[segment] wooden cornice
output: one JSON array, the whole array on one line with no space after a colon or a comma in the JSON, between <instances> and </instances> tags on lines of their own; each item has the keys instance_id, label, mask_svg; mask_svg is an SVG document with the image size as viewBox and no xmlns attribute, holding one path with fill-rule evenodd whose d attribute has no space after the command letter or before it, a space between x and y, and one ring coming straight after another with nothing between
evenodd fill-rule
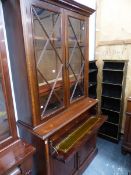
<instances>
[{"instance_id":1,"label":"wooden cornice","mask_svg":"<svg viewBox=\"0 0 131 175\"><path fill-rule=\"evenodd\" d=\"M59 6L60 4L61 7L64 6L64 8L71 9L72 11L76 11L75 12L84 14L86 16L90 16L93 12L94 14L95 10L84 5L77 2L73 0L40 0L43 1L48 2L53 4L57 4Z\"/></svg>"}]
</instances>

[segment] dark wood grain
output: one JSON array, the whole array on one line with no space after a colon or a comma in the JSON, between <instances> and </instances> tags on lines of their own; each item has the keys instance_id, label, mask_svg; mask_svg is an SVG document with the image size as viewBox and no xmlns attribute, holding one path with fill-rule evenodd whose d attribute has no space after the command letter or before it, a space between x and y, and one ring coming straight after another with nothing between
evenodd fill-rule
<instances>
[{"instance_id":1,"label":"dark wood grain","mask_svg":"<svg viewBox=\"0 0 131 175\"><path fill-rule=\"evenodd\" d=\"M25 142L24 142L20 140L18 140L8 147L4 148L6 149L0 150L0 175L2 175L2 174L10 172L13 168L21 166L21 164L22 164L32 156L35 150L35 148Z\"/></svg>"},{"instance_id":2,"label":"dark wood grain","mask_svg":"<svg viewBox=\"0 0 131 175\"><path fill-rule=\"evenodd\" d=\"M82 4L77 2L73 0L48 0L50 1L46 0L46 2L49 2L65 8L78 13L81 14L85 15L86 16L90 16L93 12L94 14L95 10L88 7L84 5L82 5Z\"/></svg>"}]
</instances>

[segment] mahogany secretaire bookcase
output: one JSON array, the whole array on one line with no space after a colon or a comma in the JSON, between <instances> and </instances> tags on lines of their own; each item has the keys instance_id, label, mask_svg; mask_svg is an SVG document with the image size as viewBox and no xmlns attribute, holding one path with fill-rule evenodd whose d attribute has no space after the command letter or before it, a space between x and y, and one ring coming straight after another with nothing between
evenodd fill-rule
<instances>
[{"instance_id":1,"label":"mahogany secretaire bookcase","mask_svg":"<svg viewBox=\"0 0 131 175\"><path fill-rule=\"evenodd\" d=\"M66 175L81 174L95 155L97 151L96 144L96 136L98 128L102 125L106 118L107 117L97 116L97 105L98 101L95 99L88 98L88 80L89 52L89 16L95 11L72 0L3 0L3 8L9 49L9 53L11 60L11 64L18 115L18 124L21 137L25 139L36 147L36 152L34 156L33 173L35 175Z\"/></svg>"},{"instance_id":2,"label":"mahogany secretaire bookcase","mask_svg":"<svg viewBox=\"0 0 131 175\"><path fill-rule=\"evenodd\" d=\"M7 57L7 53L6 40L4 32L4 23L2 9L2 5L0 1L0 175L8 175L12 174L19 175L21 174L26 175L26 174L30 175L32 170L32 156L35 150L34 147L19 139L17 135L17 132L15 118L13 104L11 89L9 74L9 70Z\"/></svg>"}]
</instances>

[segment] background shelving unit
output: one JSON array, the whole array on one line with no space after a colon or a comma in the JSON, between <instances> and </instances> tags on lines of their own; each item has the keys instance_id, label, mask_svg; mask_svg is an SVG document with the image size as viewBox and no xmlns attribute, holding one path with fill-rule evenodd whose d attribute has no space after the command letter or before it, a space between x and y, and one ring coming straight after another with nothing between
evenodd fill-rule
<instances>
[{"instance_id":1,"label":"background shelving unit","mask_svg":"<svg viewBox=\"0 0 131 175\"><path fill-rule=\"evenodd\" d=\"M97 77L98 69L96 65L96 61L90 61L89 64L89 97L94 98L94 99L97 98Z\"/></svg>"},{"instance_id":2,"label":"background shelving unit","mask_svg":"<svg viewBox=\"0 0 131 175\"><path fill-rule=\"evenodd\" d=\"M104 60L103 73L102 89L101 104L101 113L107 115L108 115L108 119L102 127L100 128L99 135L107 139L112 141L117 142L119 141L119 137L121 129L122 113L123 109L122 104L124 96L124 91L126 76L127 65L127 61L125 60L120 61L114 60Z\"/></svg>"}]
</instances>

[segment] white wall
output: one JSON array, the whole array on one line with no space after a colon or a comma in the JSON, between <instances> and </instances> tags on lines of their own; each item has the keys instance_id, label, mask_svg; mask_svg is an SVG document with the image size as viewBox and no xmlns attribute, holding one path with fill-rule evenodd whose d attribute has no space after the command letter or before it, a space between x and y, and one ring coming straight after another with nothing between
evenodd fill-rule
<instances>
[{"instance_id":1,"label":"white wall","mask_svg":"<svg viewBox=\"0 0 131 175\"><path fill-rule=\"evenodd\" d=\"M96 13L94 13L90 16L89 27L89 60L94 60L95 58L95 25L96 17ZM76 1L91 8L96 9L96 0L74 0Z\"/></svg>"},{"instance_id":2,"label":"white wall","mask_svg":"<svg viewBox=\"0 0 131 175\"><path fill-rule=\"evenodd\" d=\"M127 74L126 79L125 88L124 86L123 94L125 94L125 96L122 107L124 108L122 116L123 118L122 128L122 132L123 132L126 115L125 114L127 102L127 97L131 96L131 9L131 0L101 0L97 0L97 7L96 28L97 28L96 35L96 54L97 64L99 68L98 76L99 80L98 85L98 98L100 101L101 97L101 89L102 73L102 69L103 59L106 60L110 60L108 59L115 60L128 60Z\"/></svg>"}]
</instances>

